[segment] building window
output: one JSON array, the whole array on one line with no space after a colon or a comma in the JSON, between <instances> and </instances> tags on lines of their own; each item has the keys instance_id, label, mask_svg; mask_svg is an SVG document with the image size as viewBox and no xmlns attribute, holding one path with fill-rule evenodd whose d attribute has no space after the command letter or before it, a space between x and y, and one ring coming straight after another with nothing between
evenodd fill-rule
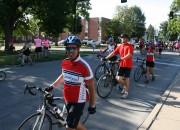
<instances>
[{"instance_id":1,"label":"building window","mask_svg":"<svg viewBox=\"0 0 180 130\"><path fill-rule=\"evenodd\" d=\"M87 34L89 33L85 32L85 37L89 35Z\"/></svg>"}]
</instances>

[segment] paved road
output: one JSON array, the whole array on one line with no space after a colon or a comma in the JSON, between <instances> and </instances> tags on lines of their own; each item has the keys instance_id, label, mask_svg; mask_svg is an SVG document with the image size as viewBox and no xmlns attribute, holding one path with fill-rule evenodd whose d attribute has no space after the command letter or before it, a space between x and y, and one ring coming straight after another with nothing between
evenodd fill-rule
<instances>
[{"instance_id":1,"label":"paved road","mask_svg":"<svg viewBox=\"0 0 180 130\"><path fill-rule=\"evenodd\" d=\"M143 122L147 117L154 107L159 101L161 96L165 91L179 70L180 60L180 56L174 53L170 53L166 52L161 59L159 58L156 59L156 64L155 68L156 74L156 81L148 84L144 84L143 79L137 83L131 80L131 87L129 97L127 100L120 99L121 93L115 89L114 89L109 98L106 100L100 99L97 95L97 114L90 116L90 117L86 125L89 130L133 130L137 129ZM1 97L0 100L1 104L0 109L0 130L15 130L21 121L26 117L32 113L37 109L38 97L32 97L28 95L22 95L24 85L27 84L31 85L35 85L44 87L51 83L61 72L60 65L62 61L53 61L51 62L34 64L33 66L15 67L6 67L7 77L6 81L0 82L0 93ZM85 58L89 62L92 67L94 71L97 66L100 62L95 57L95 55L91 55ZM62 95L62 86L55 89L59 91L54 91L55 95ZM133 79L133 75L135 68L132 71L131 79ZM134 63L134 68L138 65L135 61ZM136 52L133 57L135 59L137 55ZM52 130L58 130L56 127Z\"/></svg>"}]
</instances>

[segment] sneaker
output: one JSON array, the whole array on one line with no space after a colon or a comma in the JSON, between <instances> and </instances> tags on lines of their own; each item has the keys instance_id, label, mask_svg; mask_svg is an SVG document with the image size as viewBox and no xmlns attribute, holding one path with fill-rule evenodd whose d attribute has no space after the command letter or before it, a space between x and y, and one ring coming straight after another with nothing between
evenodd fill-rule
<instances>
[{"instance_id":1,"label":"sneaker","mask_svg":"<svg viewBox=\"0 0 180 130\"><path fill-rule=\"evenodd\" d=\"M152 81L156 80L155 79L155 76L152 76Z\"/></svg>"},{"instance_id":2,"label":"sneaker","mask_svg":"<svg viewBox=\"0 0 180 130\"><path fill-rule=\"evenodd\" d=\"M149 83L149 80L147 80L143 83Z\"/></svg>"},{"instance_id":3,"label":"sneaker","mask_svg":"<svg viewBox=\"0 0 180 130\"><path fill-rule=\"evenodd\" d=\"M128 97L128 93L126 91L121 97L121 99L126 99Z\"/></svg>"},{"instance_id":4,"label":"sneaker","mask_svg":"<svg viewBox=\"0 0 180 130\"><path fill-rule=\"evenodd\" d=\"M123 87L121 93L122 94L126 93L125 92L125 87Z\"/></svg>"}]
</instances>

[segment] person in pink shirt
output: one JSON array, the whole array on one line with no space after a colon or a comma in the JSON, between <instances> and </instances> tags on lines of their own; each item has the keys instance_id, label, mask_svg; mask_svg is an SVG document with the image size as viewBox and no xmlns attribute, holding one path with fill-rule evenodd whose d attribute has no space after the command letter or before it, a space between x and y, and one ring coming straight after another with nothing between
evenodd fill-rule
<instances>
[{"instance_id":1,"label":"person in pink shirt","mask_svg":"<svg viewBox=\"0 0 180 130\"><path fill-rule=\"evenodd\" d=\"M49 56L48 55L49 41L47 36L46 35L43 41L42 40L44 52L45 57Z\"/></svg>"},{"instance_id":2,"label":"person in pink shirt","mask_svg":"<svg viewBox=\"0 0 180 130\"><path fill-rule=\"evenodd\" d=\"M37 35L35 39L34 38L35 51L35 58L38 59L41 57L42 47L42 41Z\"/></svg>"}]
</instances>

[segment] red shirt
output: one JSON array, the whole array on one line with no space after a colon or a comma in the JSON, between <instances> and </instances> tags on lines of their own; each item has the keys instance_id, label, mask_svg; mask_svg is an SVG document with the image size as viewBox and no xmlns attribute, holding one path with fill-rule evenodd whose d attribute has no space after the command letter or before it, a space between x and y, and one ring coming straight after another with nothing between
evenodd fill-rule
<instances>
[{"instance_id":1,"label":"red shirt","mask_svg":"<svg viewBox=\"0 0 180 130\"><path fill-rule=\"evenodd\" d=\"M140 40L142 41L139 41L139 45L142 46L144 45L144 41Z\"/></svg>"},{"instance_id":2,"label":"red shirt","mask_svg":"<svg viewBox=\"0 0 180 130\"><path fill-rule=\"evenodd\" d=\"M153 62L154 62L154 50L151 46L151 48L148 48L146 51L146 61Z\"/></svg>"},{"instance_id":3,"label":"red shirt","mask_svg":"<svg viewBox=\"0 0 180 130\"><path fill-rule=\"evenodd\" d=\"M114 51L113 53L115 54L115 55L119 53L121 58L122 57L123 57L127 55L128 54L133 54L133 50L134 52L132 45L133 44L125 43L124 44L120 44ZM121 67L125 67L132 68L133 67L132 62L132 57L128 57L130 58L121 61L119 65Z\"/></svg>"},{"instance_id":4,"label":"red shirt","mask_svg":"<svg viewBox=\"0 0 180 130\"><path fill-rule=\"evenodd\" d=\"M89 99L88 91L87 90L85 81L94 80L93 75L92 69L91 68L88 63L79 56L76 60L72 62L68 59L63 60L62 63L62 72L64 79L64 97L66 101L67 102L78 103L82 103L88 101Z\"/></svg>"}]
</instances>

